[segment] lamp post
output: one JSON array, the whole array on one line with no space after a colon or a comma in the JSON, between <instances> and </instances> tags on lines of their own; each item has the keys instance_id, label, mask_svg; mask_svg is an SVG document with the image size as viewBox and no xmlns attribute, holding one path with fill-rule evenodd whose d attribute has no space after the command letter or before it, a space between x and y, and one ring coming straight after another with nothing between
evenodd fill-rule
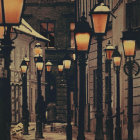
<instances>
[{"instance_id":1,"label":"lamp post","mask_svg":"<svg viewBox=\"0 0 140 140\"><path fill-rule=\"evenodd\" d=\"M84 129L84 113L85 109L86 89L86 58L87 60L86 55L88 53L90 45L91 37L91 29L88 22L86 20L85 16L83 15L80 20L76 23L75 28L74 34L75 36L75 43L76 45L75 50L77 54L76 56L78 57L79 63L79 70L80 74L79 76L80 80L79 97L79 105L78 124L78 133L77 140L85 140Z\"/></svg>"},{"instance_id":2,"label":"lamp post","mask_svg":"<svg viewBox=\"0 0 140 140\"><path fill-rule=\"evenodd\" d=\"M47 104L51 102L52 102L51 97L50 99L51 93L51 89L50 91L51 84L50 86L51 82L50 84L51 78L51 74L50 76L52 68L52 64L49 60L48 63L47 61L45 65L46 69L46 74L47 78L46 79L48 83L48 87L46 89L47 93L45 94L48 94L49 95L47 100L47 95L46 96L46 102Z\"/></svg>"},{"instance_id":3,"label":"lamp post","mask_svg":"<svg viewBox=\"0 0 140 140\"><path fill-rule=\"evenodd\" d=\"M115 48L111 45L110 41L109 41L105 49L106 54L106 58L108 62L108 78L109 76L108 81L109 86L108 93L108 108L107 115L106 126L107 140L113 140L113 125L112 110L111 104L112 102L112 98L111 100L112 95L111 95L112 93L111 88L112 90L111 86L112 88L111 83L111 66L112 56L114 49Z\"/></svg>"},{"instance_id":4,"label":"lamp post","mask_svg":"<svg viewBox=\"0 0 140 140\"><path fill-rule=\"evenodd\" d=\"M24 135L28 135L28 131L29 121L29 114L27 100L27 74L28 64L27 66L28 62L29 61L25 61L28 59L24 59L21 64L20 69L21 67L22 79L22 117L23 129L23 133Z\"/></svg>"},{"instance_id":5,"label":"lamp post","mask_svg":"<svg viewBox=\"0 0 140 140\"><path fill-rule=\"evenodd\" d=\"M116 72L116 89L117 93L115 94L117 94L116 99L116 121L115 136L115 140L122 140L121 123L120 125L120 73L121 59L121 55L117 49L118 48L116 48L113 53L112 58L113 58L114 68Z\"/></svg>"},{"instance_id":6,"label":"lamp post","mask_svg":"<svg viewBox=\"0 0 140 140\"><path fill-rule=\"evenodd\" d=\"M133 140L133 127L134 129L133 124L133 75L137 75L139 72L139 64L135 61L134 57L135 59L135 42L136 44L135 37L135 32L129 29L128 31L123 32L123 36L122 40L124 51L124 55L126 59L126 62L124 66L124 71L125 73L128 77L128 109L127 113L128 121L128 128L127 126L128 132L128 140Z\"/></svg>"},{"instance_id":7,"label":"lamp post","mask_svg":"<svg viewBox=\"0 0 140 140\"><path fill-rule=\"evenodd\" d=\"M103 104L102 106L103 100L103 89L102 72L102 36L106 34L108 22L109 22L110 12L109 8L103 4L103 0L98 0L98 5L96 7L91 10L90 14L92 26L94 33L97 38L97 94L97 100L96 117L96 127L95 140L102 140L104 139L103 128Z\"/></svg>"},{"instance_id":8,"label":"lamp post","mask_svg":"<svg viewBox=\"0 0 140 140\"><path fill-rule=\"evenodd\" d=\"M70 83L70 78L69 73L71 64L71 60L68 54L66 54L65 59L64 57L63 63L65 71L65 75L67 84L67 119L66 134L66 139L68 140L72 140L72 132L71 117L71 107L70 92L70 85L69 81Z\"/></svg>"},{"instance_id":9,"label":"lamp post","mask_svg":"<svg viewBox=\"0 0 140 140\"><path fill-rule=\"evenodd\" d=\"M12 48L13 50L12 43L10 36L11 26L16 25L20 25L23 11L24 0L21 0L20 2L17 0L12 1L10 0L2 0L0 6L1 11L0 18L0 26L7 26L7 30L5 31L4 38L1 43L2 45L1 49L4 59L4 71L6 76L5 77L2 81L2 85L1 86L2 90L0 90L4 93L1 93L0 99L0 119L1 117L0 124L0 138L4 140L10 140L10 136L11 110L11 94L10 79L11 75L10 74L10 65L11 61L10 56Z\"/></svg>"},{"instance_id":10,"label":"lamp post","mask_svg":"<svg viewBox=\"0 0 140 140\"><path fill-rule=\"evenodd\" d=\"M39 53L39 56L35 58L35 60L37 71L37 87L38 85L37 92L38 90L37 94L38 93L36 104L35 106L36 114L36 132L35 137L38 138L43 138L43 133L42 128L43 130L43 124L42 126L43 122L43 117L44 113L43 115L44 111L43 113L44 104L43 104L44 102L43 97L41 91L41 77L43 69L43 58ZM37 53L36 55L38 55Z\"/></svg>"}]
</instances>

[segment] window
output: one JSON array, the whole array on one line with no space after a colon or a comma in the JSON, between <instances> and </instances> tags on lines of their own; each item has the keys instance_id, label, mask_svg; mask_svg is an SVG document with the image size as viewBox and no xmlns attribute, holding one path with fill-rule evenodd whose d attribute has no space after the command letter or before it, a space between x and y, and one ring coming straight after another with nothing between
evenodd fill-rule
<instances>
[{"instance_id":1,"label":"window","mask_svg":"<svg viewBox=\"0 0 140 140\"><path fill-rule=\"evenodd\" d=\"M55 42L54 35L54 30L55 26L53 22L41 22L40 27L40 32L42 35L50 40L51 41L47 43L47 47L54 47Z\"/></svg>"},{"instance_id":2,"label":"window","mask_svg":"<svg viewBox=\"0 0 140 140\"><path fill-rule=\"evenodd\" d=\"M70 42L71 48L75 48L75 44L74 35L75 23L73 22L71 23L70 24Z\"/></svg>"}]
</instances>

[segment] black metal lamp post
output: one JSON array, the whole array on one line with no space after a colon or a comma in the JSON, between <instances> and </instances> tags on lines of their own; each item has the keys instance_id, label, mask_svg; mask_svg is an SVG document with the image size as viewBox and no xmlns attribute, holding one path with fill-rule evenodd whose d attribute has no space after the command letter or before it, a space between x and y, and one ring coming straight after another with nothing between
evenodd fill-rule
<instances>
[{"instance_id":1,"label":"black metal lamp post","mask_svg":"<svg viewBox=\"0 0 140 140\"><path fill-rule=\"evenodd\" d=\"M117 91L116 95L117 93L116 100L116 121L115 136L115 140L122 140L122 130L120 122L120 73L121 59L121 55L117 49L118 48L116 48L113 53L112 58L113 58L114 68L116 72L116 93Z\"/></svg>"},{"instance_id":2,"label":"black metal lamp post","mask_svg":"<svg viewBox=\"0 0 140 140\"><path fill-rule=\"evenodd\" d=\"M68 140L72 140L72 132L71 117L71 107L70 92L70 83L68 82L70 82L69 78L70 80L69 72L71 64L71 60L68 54L67 54L64 59L63 62L64 67L65 71L65 75L67 83L67 119L66 134L66 139Z\"/></svg>"},{"instance_id":3,"label":"black metal lamp post","mask_svg":"<svg viewBox=\"0 0 140 140\"><path fill-rule=\"evenodd\" d=\"M83 15L80 20L76 23L75 28L74 34L75 36L75 43L76 45L75 50L77 54L75 55L79 58L77 58L79 61L79 68L80 76L79 74L80 81L79 98L79 106L78 125L78 133L77 140L85 140L84 129L84 114L86 98L86 66L86 54L88 53L90 45L91 37L91 29L88 22L86 20L85 16Z\"/></svg>"},{"instance_id":4,"label":"black metal lamp post","mask_svg":"<svg viewBox=\"0 0 140 140\"><path fill-rule=\"evenodd\" d=\"M23 133L24 135L28 135L28 131L29 121L29 113L27 101L27 72L28 66L26 60L25 62L25 58L22 62L20 68L21 66L22 80L22 117L23 129Z\"/></svg>"},{"instance_id":5,"label":"black metal lamp post","mask_svg":"<svg viewBox=\"0 0 140 140\"><path fill-rule=\"evenodd\" d=\"M137 75L139 72L139 64L135 61L134 57L135 59L135 46L136 40L135 42L136 33L131 30L127 30L129 31L123 32L122 44L123 42L124 53L126 60L126 62L124 66L124 71L125 73L128 77L128 109L127 113L128 121L128 128L127 126L128 132L128 140L133 140L133 127L134 129L133 124L133 75Z\"/></svg>"},{"instance_id":6,"label":"black metal lamp post","mask_svg":"<svg viewBox=\"0 0 140 140\"><path fill-rule=\"evenodd\" d=\"M111 88L112 90L111 86L112 88L111 83L111 66L112 56L114 49L115 48L111 45L110 41L109 41L105 49L106 54L106 58L108 62L108 78L109 76L108 81L109 86L108 93L108 102L107 100L108 106L107 116L106 125L106 132L107 140L113 140L113 124L112 109L111 105L112 101L112 98L111 100L112 95L111 95L112 93Z\"/></svg>"},{"instance_id":7,"label":"black metal lamp post","mask_svg":"<svg viewBox=\"0 0 140 140\"><path fill-rule=\"evenodd\" d=\"M51 85L51 81L50 83L51 79L51 76L52 64L49 60L48 63L47 61L45 65L46 69L46 74L47 78L46 78L48 85L46 90L48 95L49 95L50 95L51 91L50 89ZM53 100L50 100L50 96L48 96L48 100L47 98L47 94L46 97L46 102L47 104L51 102Z\"/></svg>"},{"instance_id":8,"label":"black metal lamp post","mask_svg":"<svg viewBox=\"0 0 140 140\"><path fill-rule=\"evenodd\" d=\"M96 7L91 10L90 14L92 25L93 30L95 35L97 38L97 94L97 101L96 118L96 129L95 140L102 140L104 139L103 126L103 104L102 106L103 100L103 92L102 69L102 39L103 35L105 35L107 30L107 26L109 22L110 12L109 8L103 4L103 0L98 0L98 5Z\"/></svg>"},{"instance_id":9,"label":"black metal lamp post","mask_svg":"<svg viewBox=\"0 0 140 140\"><path fill-rule=\"evenodd\" d=\"M11 61L10 57L11 51L13 48L11 38L10 39L11 26L16 25L20 25L23 11L24 0L21 0L20 2L17 0L13 1L9 0L2 0L0 6L1 11L0 18L0 26L7 26L7 30L5 30L4 38L1 43L2 45L2 47L1 48L4 59L4 69L6 76L3 80L1 89L2 88L4 88L0 91L2 91L0 99L3 101L0 103L0 119L1 117L0 124L0 138L4 140L10 140L10 136L11 110L11 94L10 79L11 75L10 74L10 68L9 68Z\"/></svg>"},{"instance_id":10,"label":"black metal lamp post","mask_svg":"<svg viewBox=\"0 0 140 140\"><path fill-rule=\"evenodd\" d=\"M42 94L41 91L41 77L43 69L43 57L39 55L36 60L37 60L36 63L37 72L37 76L38 90L37 88L38 92L37 91L38 95L35 108L36 110L36 132L35 137L38 138L43 138L43 130L42 132L43 126L42 128L43 124L43 112L44 114L43 110L44 106L43 105L44 99L43 101L43 96L40 94Z\"/></svg>"}]
</instances>

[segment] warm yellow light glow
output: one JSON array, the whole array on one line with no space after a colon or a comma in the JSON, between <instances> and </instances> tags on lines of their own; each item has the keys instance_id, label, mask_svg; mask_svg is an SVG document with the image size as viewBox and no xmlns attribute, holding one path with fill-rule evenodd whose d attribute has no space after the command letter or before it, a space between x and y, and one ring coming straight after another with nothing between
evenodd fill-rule
<instances>
[{"instance_id":1,"label":"warm yellow light glow","mask_svg":"<svg viewBox=\"0 0 140 140\"><path fill-rule=\"evenodd\" d=\"M6 24L7 23L18 24L20 21L22 11L24 0L3 0L4 4L5 19ZM2 20L2 12L0 12L0 23L4 22ZM1 0L0 3L0 11L2 11L1 8L2 4L1 6Z\"/></svg>"},{"instance_id":2,"label":"warm yellow light glow","mask_svg":"<svg viewBox=\"0 0 140 140\"><path fill-rule=\"evenodd\" d=\"M34 54L37 55L41 55L42 54L42 50L41 47L35 47L34 50Z\"/></svg>"},{"instance_id":3,"label":"warm yellow light glow","mask_svg":"<svg viewBox=\"0 0 140 140\"><path fill-rule=\"evenodd\" d=\"M4 39L4 26L0 26L0 39Z\"/></svg>"},{"instance_id":4,"label":"warm yellow light glow","mask_svg":"<svg viewBox=\"0 0 140 140\"><path fill-rule=\"evenodd\" d=\"M36 65L37 70L42 71L43 69L43 62L37 62Z\"/></svg>"},{"instance_id":5,"label":"warm yellow light glow","mask_svg":"<svg viewBox=\"0 0 140 140\"><path fill-rule=\"evenodd\" d=\"M64 59L63 64L65 68L66 69L70 69L71 64L71 60L65 60Z\"/></svg>"},{"instance_id":6,"label":"warm yellow light glow","mask_svg":"<svg viewBox=\"0 0 140 140\"><path fill-rule=\"evenodd\" d=\"M116 66L120 66L121 61L121 57L113 57L114 65Z\"/></svg>"},{"instance_id":7,"label":"warm yellow light glow","mask_svg":"<svg viewBox=\"0 0 140 140\"><path fill-rule=\"evenodd\" d=\"M73 54L73 60L76 60L76 56L77 55Z\"/></svg>"},{"instance_id":8,"label":"warm yellow light glow","mask_svg":"<svg viewBox=\"0 0 140 140\"><path fill-rule=\"evenodd\" d=\"M49 73L50 72L52 67L52 63L49 61L44 65L46 65L46 69Z\"/></svg>"},{"instance_id":9,"label":"warm yellow light glow","mask_svg":"<svg viewBox=\"0 0 140 140\"><path fill-rule=\"evenodd\" d=\"M23 65L22 67L21 65L21 71L22 73L26 73L27 69L27 66Z\"/></svg>"},{"instance_id":10,"label":"warm yellow light glow","mask_svg":"<svg viewBox=\"0 0 140 140\"><path fill-rule=\"evenodd\" d=\"M77 50L82 51L87 51L88 49L90 37L90 34L88 33L77 33L76 36Z\"/></svg>"},{"instance_id":11,"label":"warm yellow light glow","mask_svg":"<svg viewBox=\"0 0 140 140\"><path fill-rule=\"evenodd\" d=\"M106 29L108 14L107 13L105 14L95 14L91 15L93 16L93 18L94 32L97 33L105 33Z\"/></svg>"},{"instance_id":12,"label":"warm yellow light glow","mask_svg":"<svg viewBox=\"0 0 140 140\"><path fill-rule=\"evenodd\" d=\"M70 23L70 30L73 31L74 31L75 27L75 23Z\"/></svg>"},{"instance_id":13,"label":"warm yellow light glow","mask_svg":"<svg viewBox=\"0 0 140 140\"><path fill-rule=\"evenodd\" d=\"M58 71L61 72L63 71L63 65L58 65Z\"/></svg>"},{"instance_id":14,"label":"warm yellow light glow","mask_svg":"<svg viewBox=\"0 0 140 140\"><path fill-rule=\"evenodd\" d=\"M135 40L124 40L123 42L125 54L125 56L134 56L135 54Z\"/></svg>"}]
</instances>

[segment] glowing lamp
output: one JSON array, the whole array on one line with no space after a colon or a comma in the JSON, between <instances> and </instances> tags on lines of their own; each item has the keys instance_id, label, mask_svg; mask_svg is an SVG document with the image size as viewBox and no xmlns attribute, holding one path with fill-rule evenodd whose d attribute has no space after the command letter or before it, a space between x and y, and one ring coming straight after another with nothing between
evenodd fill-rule
<instances>
[{"instance_id":1,"label":"glowing lamp","mask_svg":"<svg viewBox=\"0 0 140 140\"><path fill-rule=\"evenodd\" d=\"M0 12L1 10L0 15L0 25L4 26L7 25L19 25L21 21L21 17L23 12L23 8L25 1L26 0L1 0L0 3Z\"/></svg>"},{"instance_id":2,"label":"glowing lamp","mask_svg":"<svg viewBox=\"0 0 140 140\"><path fill-rule=\"evenodd\" d=\"M58 65L58 71L61 72L63 71L64 66L62 65Z\"/></svg>"},{"instance_id":3,"label":"glowing lamp","mask_svg":"<svg viewBox=\"0 0 140 140\"><path fill-rule=\"evenodd\" d=\"M117 49L115 49L112 55L113 61L115 67L120 67L121 63L121 55Z\"/></svg>"},{"instance_id":4,"label":"glowing lamp","mask_svg":"<svg viewBox=\"0 0 140 140\"><path fill-rule=\"evenodd\" d=\"M81 21L79 21L76 23L74 33L75 37L76 51L85 51L85 52L89 50L90 43L91 39L91 29L89 23L87 22L85 17L83 15L80 20Z\"/></svg>"},{"instance_id":5,"label":"glowing lamp","mask_svg":"<svg viewBox=\"0 0 140 140\"><path fill-rule=\"evenodd\" d=\"M50 72L52 67L52 63L49 61L45 64L47 72Z\"/></svg>"},{"instance_id":6,"label":"glowing lamp","mask_svg":"<svg viewBox=\"0 0 140 140\"><path fill-rule=\"evenodd\" d=\"M42 51L41 44L40 43L36 43L35 47L34 48L34 53L35 57L37 55L42 55Z\"/></svg>"},{"instance_id":7,"label":"glowing lamp","mask_svg":"<svg viewBox=\"0 0 140 140\"><path fill-rule=\"evenodd\" d=\"M111 60L114 49L115 48L111 45L110 40L107 45L105 50L106 54L106 56L107 60Z\"/></svg>"},{"instance_id":8,"label":"glowing lamp","mask_svg":"<svg viewBox=\"0 0 140 140\"><path fill-rule=\"evenodd\" d=\"M97 34L105 34L107 29L107 26L109 21L110 13L110 9L105 5L103 4L105 3L99 3L101 4L97 6L90 11L90 15L91 19L92 27L96 35Z\"/></svg>"},{"instance_id":9,"label":"glowing lamp","mask_svg":"<svg viewBox=\"0 0 140 140\"><path fill-rule=\"evenodd\" d=\"M122 41L124 52L125 57L135 57L135 48L136 44L135 37L136 36L135 32L131 31L125 31L124 33L123 31L123 36Z\"/></svg>"},{"instance_id":10,"label":"glowing lamp","mask_svg":"<svg viewBox=\"0 0 140 140\"><path fill-rule=\"evenodd\" d=\"M23 60L20 67L21 69L22 74L23 73L27 73L27 68L28 68L25 60Z\"/></svg>"},{"instance_id":11,"label":"glowing lamp","mask_svg":"<svg viewBox=\"0 0 140 140\"><path fill-rule=\"evenodd\" d=\"M43 57L41 56L40 55L37 59L36 63L36 67L38 71L42 71L43 69Z\"/></svg>"}]
</instances>

